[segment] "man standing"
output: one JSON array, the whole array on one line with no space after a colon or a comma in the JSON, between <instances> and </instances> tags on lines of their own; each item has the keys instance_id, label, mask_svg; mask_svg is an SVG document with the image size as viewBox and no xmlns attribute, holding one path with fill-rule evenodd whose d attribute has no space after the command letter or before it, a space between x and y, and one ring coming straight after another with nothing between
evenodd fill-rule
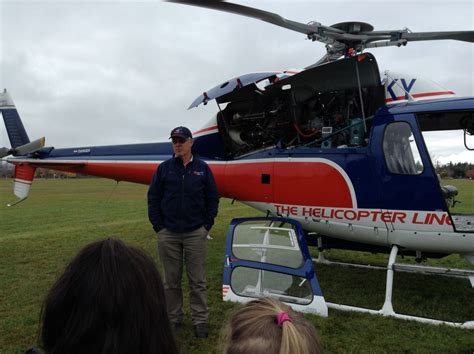
<instances>
[{"instance_id":1,"label":"man standing","mask_svg":"<svg viewBox=\"0 0 474 354\"><path fill-rule=\"evenodd\" d=\"M184 259L190 290L190 309L196 337L205 339L208 335L208 316L205 268L205 262L207 250L207 235L213 224L218 208L219 197L212 172L206 163L191 153L191 148L193 143L191 131L185 127L177 127L171 131L171 136L174 156L159 165L154 175L148 191L148 209L149 219L157 235L158 241L159 256L163 266L165 275L165 291L168 315L175 329L181 326L183 318L183 298L181 284Z\"/></svg>"}]
</instances>

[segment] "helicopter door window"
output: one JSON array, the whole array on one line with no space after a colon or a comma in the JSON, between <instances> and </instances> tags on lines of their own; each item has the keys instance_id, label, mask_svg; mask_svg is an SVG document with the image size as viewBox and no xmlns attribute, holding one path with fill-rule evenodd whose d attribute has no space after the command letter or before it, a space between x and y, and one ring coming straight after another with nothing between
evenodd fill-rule
<instances>
[{"instance_id":1,"label":"helicopter door window","mask_svg":"<svg viewBox=\"0 0 474 354\"><path fill-rule=\"evenodd\" d=\"M271 223L259 221L252 221L250 222L244 222L236 226L234 231L232 249L234 256L240 259L245 260L277 265L286 267L295 268L301 267L304 261L298 242L295 230L291 224L285 223Z\"/></svg>"},{"instance_id":2,"label":"helicopter door window","mask_svg":"<svg viewBox=\"0 0 474 354\"><path fill-rule=\"evenodd\" d=\"M275 298L281 301L305 305L310 304L313 300L313 293L309 282L304 278L288 274L266 270L243 267L237 267L232 271L231 282L231 286L234 292L238 295L246 297L270 297Z\"/></svg>"},{"instance_id":3,"label":"helicopter door window","mask_svg":"<svg viewBox=\"0 0 474 354\"><path fill-rule=\"evenodd\" d=\"M387 126L384 134L383 143L383 150L387 167L390 172L395 174L412 175L417 175L422 173L424 168L418 148L411 128L409 124L405 122L394 122Z\"/></svg>"},{"instance_id":4,"label":"helicopter door window","mask_svg":"<svg viewBox=\"0 0 474 354\"><path fill-rule=\"evenodd\" d=\"M248 302L251 298L271 297L287 303L299 311L320 314L327 317L327 307L313 265L312 259L305 240L306 234L299 222L293 219L272 217L249 218L233 219L230 223L226 238L223 281L223 299L227 301Z\"/></svg>"}]
</instances>

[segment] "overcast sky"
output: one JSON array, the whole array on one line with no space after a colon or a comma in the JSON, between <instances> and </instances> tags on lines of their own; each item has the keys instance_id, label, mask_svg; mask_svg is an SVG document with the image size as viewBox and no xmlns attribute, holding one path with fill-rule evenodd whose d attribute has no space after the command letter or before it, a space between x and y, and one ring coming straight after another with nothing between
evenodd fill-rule
<instances>
[{"instance_id":1,"label":"overcast sky","mask_svg":"<svg viewBox=\"0 0 474 354\"><path fill-rule=\"evenodd\" d=\"M163 141L167 139L172 128L177 125L187 125L194 131L204 125L218 108L212 103L188 111L187 107L202 92L228 79L244 73L306 67L316 61L324 54L324 45L306 40L304 35L249 18L206 9L157 1L84 1L0 0L0 85L9 91L18 109L31 140L45 135L47 145L58 147L101 145ZM460 30L474 30L474 0L380 1L333 0L329 1L238 1L238 3L278 13L285 18L302 22L317 21L325 25L354 20L371 23L377 30L408 28L413 31ZM380 69L415 73L429 78L461 95L474 96L474 44L456 41L410 42L406 47L374 49ZM474 152L464 152L461 131L427 139L432 155L442 163L450 161L474 161ZM0 146L10 146L3 125L0 129Z\"/></svg>"}]
</instances>

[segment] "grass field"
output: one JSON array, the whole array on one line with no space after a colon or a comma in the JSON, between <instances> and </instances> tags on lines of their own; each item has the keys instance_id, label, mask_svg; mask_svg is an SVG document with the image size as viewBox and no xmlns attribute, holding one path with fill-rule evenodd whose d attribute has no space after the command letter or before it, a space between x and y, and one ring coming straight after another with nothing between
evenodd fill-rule
<instances>
[{"instance_id":1,"label":"grass field","mask_svg":"<svg viewBox=\"0 0 474 354\"><path fill-rule=\"evenodd\" d=\"M0 180L0 353L21 353L28 347L37 345L39 314L44 296L67 262L88 242L114 235L129 244L138 245L153 257L158 265L155 235L147 220L145 186L99 179L81 180L35 180L28 201L9 209L5 204L14 200L11 180ZM328 318L306 315L318 330L327 353L472 353L474 349L474 331L429 325L369 315L330 310ZM466 280L434 276L429 277L396 272L393 298L395 310L404 313L459 321L474 320L474 291ZM211 334L209 340L198 340L194 338L190 321L188 316L178 338L184 353L217 353L221 328L230 314L238 305L221 301L224 243L228 223L234 217L255 216L259 213L239 203L231 205L229 200L222 199L218 218L212 232L213 240L209 241L207 271L211 320ZM384 300L385 272L317 265L316 270L326 300L379 309ZM388 256L330 250L327 256L334 259L367 263L385 264ZM461 181L451 180L444 184L460 184L463 190L461 198L464 202L455 207L456 212L472 210L474 181ZM430 260L429 264L441 264L462 268L469 264L456 254L440 260ZM407 256L406 262L414 261Z\"/></svg>"}]
</instances>

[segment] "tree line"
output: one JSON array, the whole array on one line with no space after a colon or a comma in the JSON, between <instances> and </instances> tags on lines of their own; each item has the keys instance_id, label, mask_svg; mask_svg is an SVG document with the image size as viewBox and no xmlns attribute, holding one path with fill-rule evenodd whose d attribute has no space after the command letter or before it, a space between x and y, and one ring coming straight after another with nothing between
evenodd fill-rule
<instances>
[{"instance_id":1,"label":"tree line","mask_svg":"<svg viewBox=\"0 0 474 354\"><path fill-rule=\"evenodd\" d=\"M447 164L443 165L438 163L435 167L437 174L442 178L465 178L474 179L474 164L468 163L453 163L451 162Z\"/></svg>"}]
</instances>

